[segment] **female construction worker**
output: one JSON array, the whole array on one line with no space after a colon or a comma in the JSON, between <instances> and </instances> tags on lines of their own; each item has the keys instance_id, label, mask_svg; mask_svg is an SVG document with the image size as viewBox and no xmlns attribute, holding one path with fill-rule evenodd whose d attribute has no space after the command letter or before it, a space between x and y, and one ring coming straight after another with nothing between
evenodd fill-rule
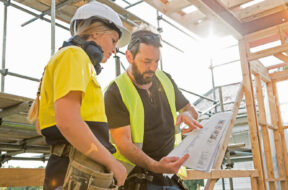
<instances>
[{"instance_id":1,"label":"female construction worker","mask_svg":"<svg viewBox=\"0 0 288 190\"><path fill-rule=\"evenodd\" d=\"M105 63L107 60L115 51L116 46L121 47L127 44L129 40L130 34L123 26L118 14L109 7L103 4L93 1L78 8L70 23L70 27L72 38L63 43L63 47L52 57L45 68L44 73L39 86L36 99L30 110L29 115L30 120L37 120L36 124L50 146L51 154L46 167L44 186L44 190L57 189L117 189L117 185L119 186L123 185L126 177L126 169L110 154L115 152L115 148L109 143L109 138L103 98L102 92L96 78L101 69L99 62Z\"/></svg>"}]
</instances>

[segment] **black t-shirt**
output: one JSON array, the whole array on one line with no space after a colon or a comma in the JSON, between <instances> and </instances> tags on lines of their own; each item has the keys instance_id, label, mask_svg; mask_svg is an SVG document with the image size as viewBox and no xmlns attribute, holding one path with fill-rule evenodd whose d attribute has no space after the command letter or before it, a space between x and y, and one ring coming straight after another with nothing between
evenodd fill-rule
<instances>
[{"instance_id":1,"label":"black t-shirt","mask_svg":"<svg viewBox=\"0 0 288 190\"><path fill-rule=\"evenodd\" d=\"M174 142L175 128L171 111L169 103L163 88L159 80L155 77L152 82L152 86L150 88L150 97L146 90L140 89L134 85L136 88L140 96L143 103L144 111L144 139L143 146L142 150L149 156L157 161L168 154L174 147ZM113 82L106 91L104 96L105 104L105 109L108 121L109 128L117 128L125 126L130 125L129 112L122 100L120 92L115 82ZM166 75L170 78L172 83L174 87L175 92L176 110L178 111L182 108L189 103L182 93L178 88L173 80L170 75L166 73Z\"/></svg>"},{"instance_id":2,"label":"black t-shirt","mask_svg":"<svg viewBox=\"0 0 288 190\"><path fill-rule=\"evenodd\" d=\"M174 145L174 138L175 130L172 113L166 95L162 86L159 80L155 77L150 88L151 95L149 96L147 91L139 88L135 86L142 100L144 108L144 134L143 151L153 159L158 160L165 156L173 149ZM119 89L114 81L109 87L105 93L105 107L106 113L108 120L108 124L109 128L116 128L125 126L130 125L130 121L129 114L128 110L122 100ZM178 111L182 108L189 103L182 93L178 88L173 80L170 75L166 73L166 75L170 78L172 83L174 87L175 92L176 110Z\"/></svg>"}]
</instances>

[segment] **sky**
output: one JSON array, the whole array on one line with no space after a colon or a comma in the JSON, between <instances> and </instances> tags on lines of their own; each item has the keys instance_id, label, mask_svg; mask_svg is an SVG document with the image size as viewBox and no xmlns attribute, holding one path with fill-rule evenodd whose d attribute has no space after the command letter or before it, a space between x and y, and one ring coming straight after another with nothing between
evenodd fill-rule
<instances>
[{"instance_id":1,"label":"sky","mask_svg":"<svg viewBox=\"0 0 288 190\"><path fill-rule=\"evenodd\" d=\"M182 88L199 94L203 94L212 88L211 72L209 68L210 64L216 65L233 60L239 60L239 51L237 45L237 41L231 36L220 38L213 36L213 31L211 28L211 37L197 41L193 40L164 22L163 21L159 23L163 30L162 38L184 51L184 54L163 43L162 53L163 65L164 71L170 73L178 86ZM6 58L6 68L12 72L40 79L44 68L48 62L51 54L50 38L51 34L50 27L50 23L38 19L38 20L24 27L20 25L34 17L33 16L12 7L8 7L8 16ZM5 77L5 92L26 97L34 98L38 87L38 83L31 81L10 76ZM214 70L215 82L216 86L238 82L242 80L241 68L239 61L233 63L222 67L216 67ZM156 14L156 10L146 3L142 3L128 10L155 26L157 26ZM102 88L106 87L115 77L115 62L112 57L108 62L103 65L104 69L98 78ZM63 29L56 27L56 49L62 46L63 41L70 38L70 33ZM0 41L1 45L0 50L2 52L3 30L3 20L4 8L3 3L0 3ZM184 93L191 103L197 99L195 96ZM128 64L124 56L120 55L122 64L127 68ZM168 18L164 16L162 16L183 30L189 32L184 28ZM286 97L281 96L279 101L286 102L286 110L288 103ZM21 164L22 167L31 167L31 164L25 164L23 162L14 162ZM119 0L115 2L122 6L128 6L123 1ZM232 45L236 45L235 47L225 50L219 50ZM287 83L283 83L281 88L288 90ZM41 162L37 163L33 161L35 168L39 165L44 165ZM125 47L120 51L125 52ZM1 52L0 57L2 61L2 54Z\"/></svg>"}]
</instances>

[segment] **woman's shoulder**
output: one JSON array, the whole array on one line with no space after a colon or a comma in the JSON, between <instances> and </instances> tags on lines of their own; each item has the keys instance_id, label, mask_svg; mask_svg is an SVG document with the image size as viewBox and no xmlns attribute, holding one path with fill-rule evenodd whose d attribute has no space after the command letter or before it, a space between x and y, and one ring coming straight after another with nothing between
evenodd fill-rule
<instances>
[{"instance_id":1,"label":"woman's shoulder","mask_svg":"<svg viewBox=\"0 0 288 190\"><path fill-rule=\"evenodd\" d=\"M77 46L68 46L63 48L62 48L56 52L52 58L50 60L48 64L48 67L51 67L52 69L61 65L61 67L65 67L66 64L67 66L72 65L78 67L88 67L90 62L90 60L88 56L82 48Z\"/></svg>"},{"instance_id":2,"label":"woman's shoulder","mask_svg":"<svg viewBox=\"0 0 288 190\"><path fill-rule=\"evenodd\" d=\"M65 54L77 54L81 55L82 53L84 56L85 52L81 47L72 45L71 46L67 46L60 49L59 49L55 55L56 57L59 56L63 56Z\"/></svg>"}]
</instances>

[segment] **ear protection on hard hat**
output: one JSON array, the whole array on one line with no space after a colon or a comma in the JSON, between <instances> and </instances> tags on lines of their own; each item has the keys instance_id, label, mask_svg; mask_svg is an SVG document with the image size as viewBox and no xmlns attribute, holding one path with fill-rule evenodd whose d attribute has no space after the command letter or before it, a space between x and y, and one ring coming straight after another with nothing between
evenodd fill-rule
<instances>
[{"instance_id":1,"label":"ear protection on hard hat","mask_svg":"<svg viewBox=\"0 0 288 190\"><path fill-rule=\"evenodd\" d=\"M87 41L77 35L76 35L72 37L67 41L64 41L62 47L62 48L68 46L75 45L80 47L86 52L95 68L97 75L101 72L102 68L100 64L103 58L103 53L102 48L93 41Z\"/></svg>"}]
</instances>

